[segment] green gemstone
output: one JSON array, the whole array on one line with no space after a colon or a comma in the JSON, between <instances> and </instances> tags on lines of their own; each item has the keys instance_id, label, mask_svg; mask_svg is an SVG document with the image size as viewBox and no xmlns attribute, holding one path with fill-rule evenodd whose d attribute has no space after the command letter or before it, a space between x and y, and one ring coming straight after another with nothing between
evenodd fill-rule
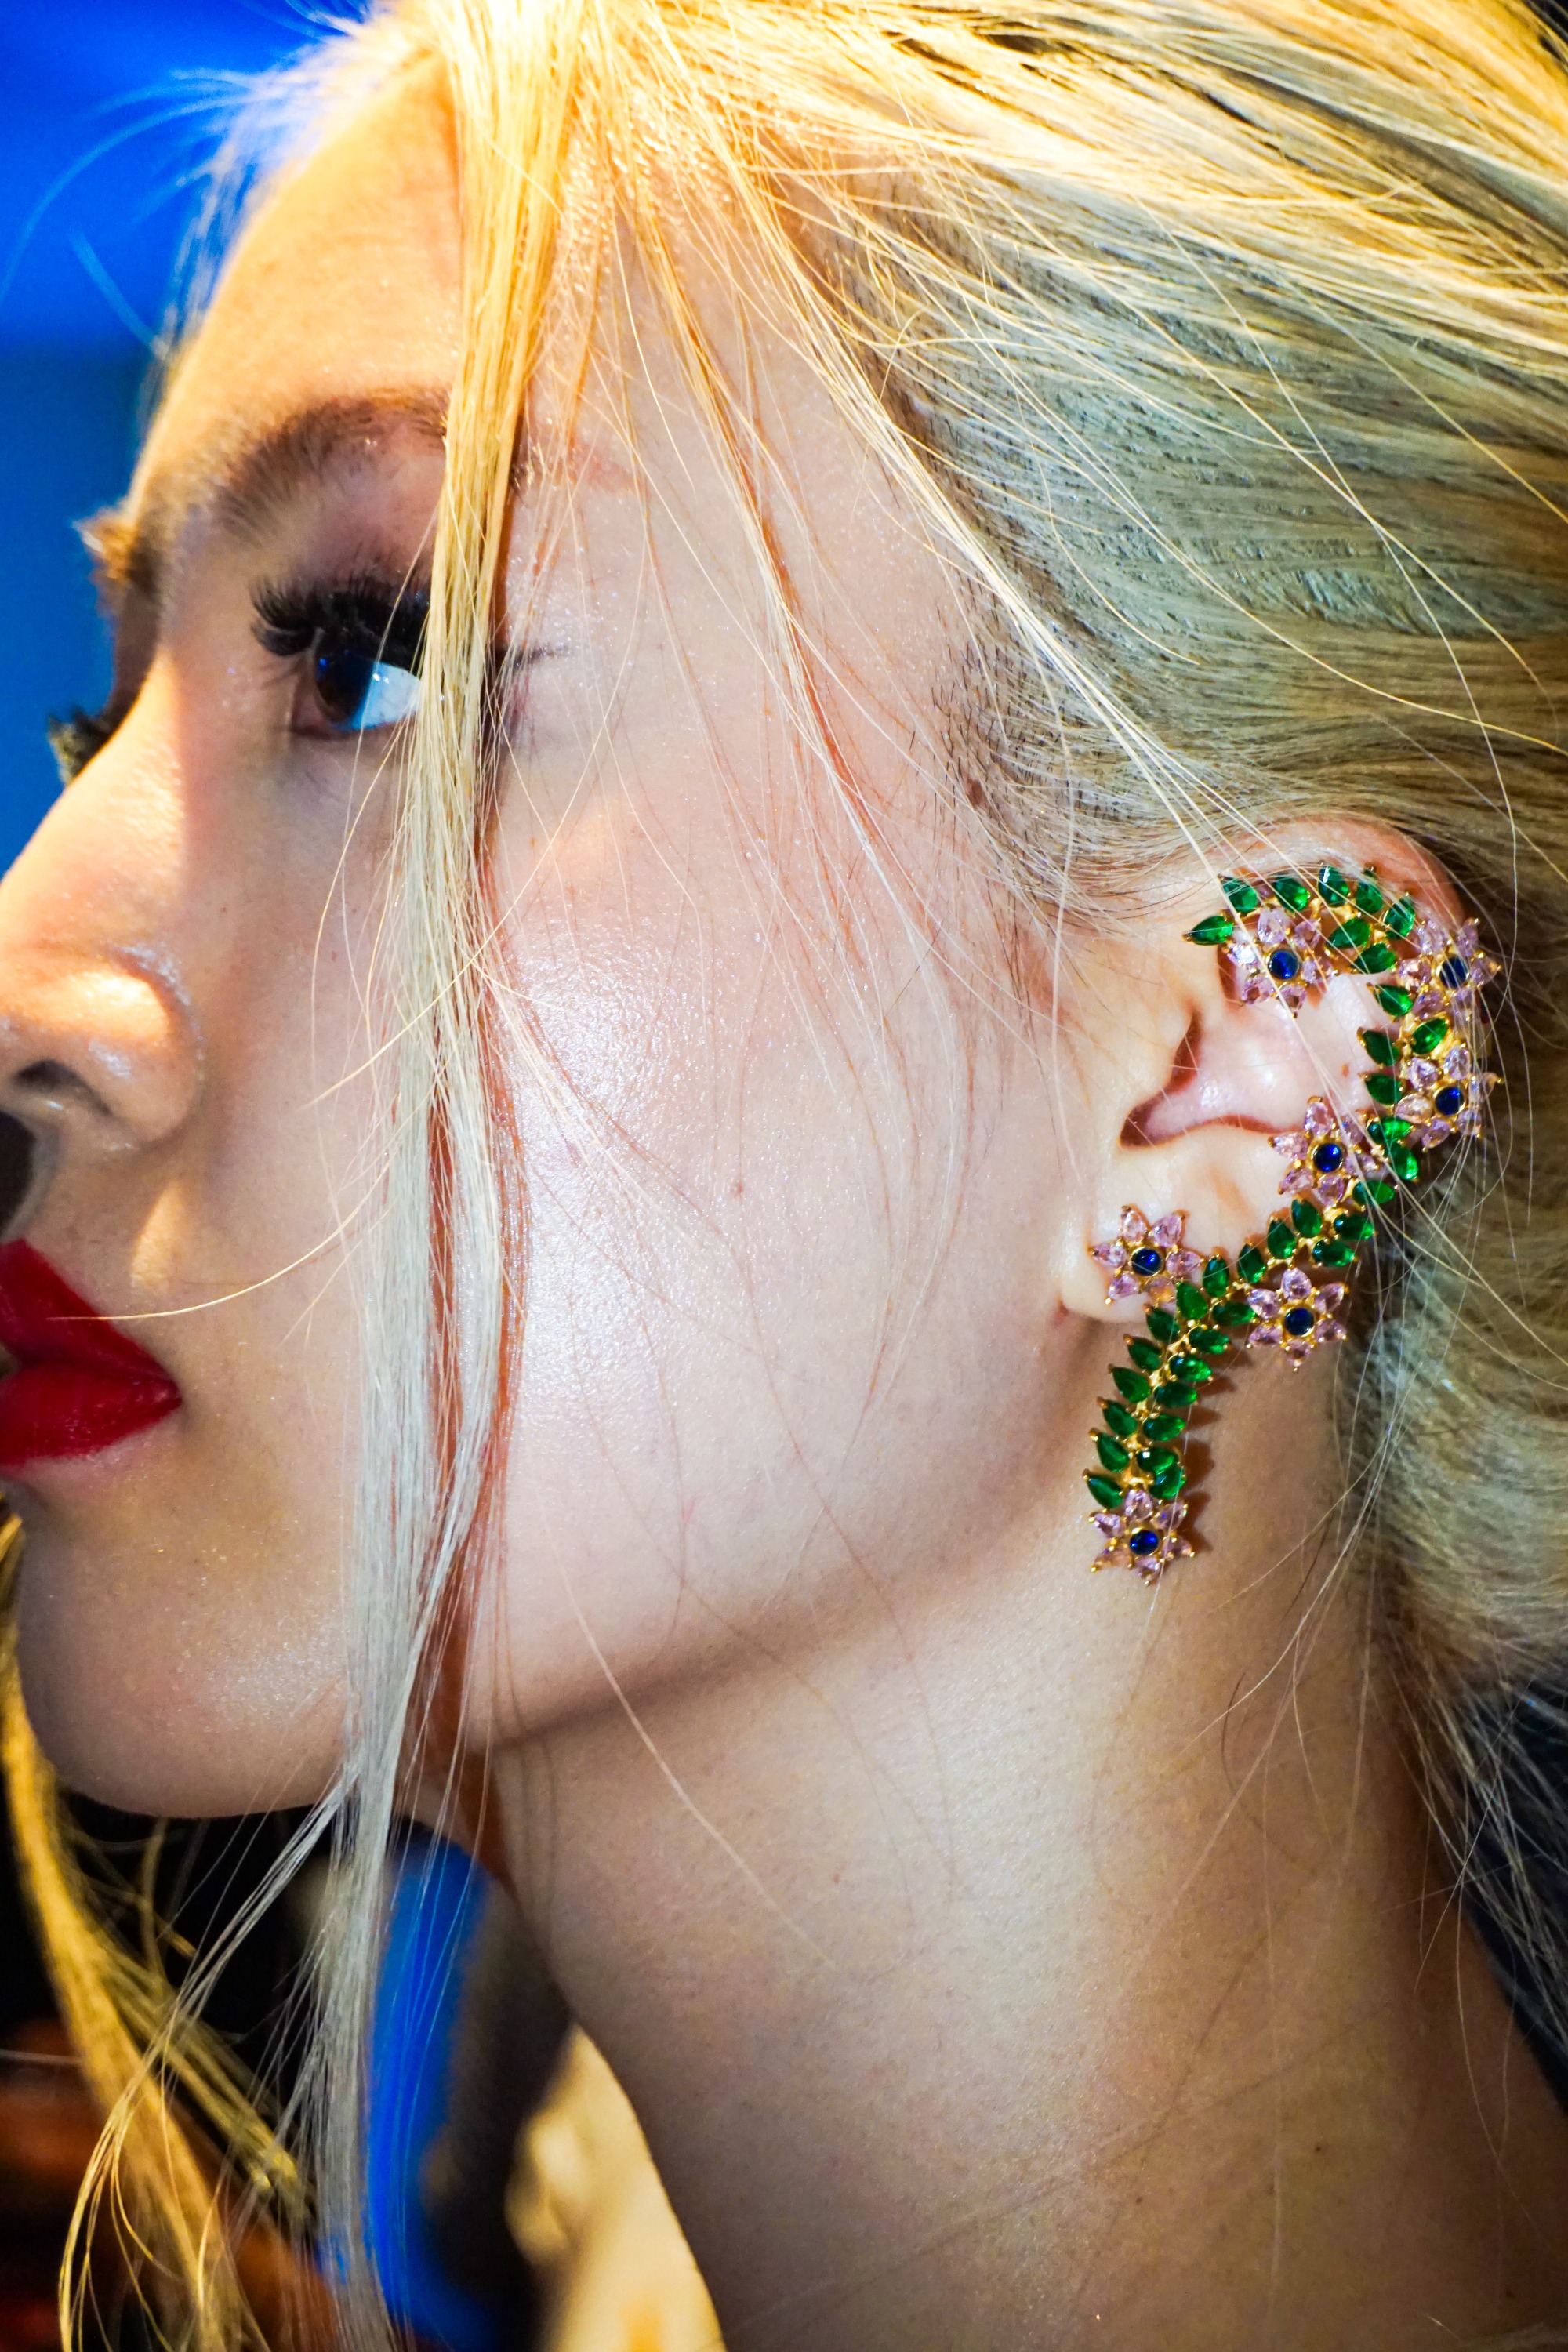
<instances>
[{"instance_id":1,"label":"green gemstone","mask_svg":"<svg viewBox=\"0 0 1568 2352\"><path fill-rule=\"evenodd\" d=\"M1188 1321L1200 1320L1208 1311L1210 1302L1205 1292L1191 1283L1182 1282L1176 1286L1176 1302L1182 1315Z\"/></svg>"},{"instance_id":2,"label":"green gemstone","mask_svg":"<svg viewBox=\"0 0 1568 2352\"><path fill-rule=\"evenodd\" d=\"M1137 1435L1139 1426L1138 1416L1125 1403L1102 1400L1102 1413L1106 1425L1115 1436L1125 1440Z\"/></svg>"},{"instance_id":3,"label":"green gemstone","mask_svg":"<svg viewBox=\"0 0 1568 2352\"><path fill-rule=\"evenodd\" d=\"M1311 1253L1314 1263L1324 1266L1343 1267L1353 1264L1357 1254L1356 1245L1345 1241L1324 1239L1315 1244Z\"/></svg>"},{"instance_id":4,"label":"green gemstone","mask_svg":"<svg viewBox=\"0 0 1568 2352\"><path fill-rule=\"evenodd\" d=\"M1238 915L1248 916L1257 909L1260 902L1259 893L1249 882L1236 877L1222 877L1222 888L1229 903Z\"/></svg>"},{"instance_id":5,"label":"green gemstone","mask_svg":"<svg viewBox=\"0 0 1568 2352\"><path fill-rule=\"evenodd\" d=\"M1287 874L1272 877L1269 887L1276 899L1299 915L1305 914L1312 902L1310 887L1300 877Z\"/></svg>"},{"instance_id":6,"label":"green gemstone","mask_svg":"<svg viewBox=\"0 0 1568 2352\"><path fill-rule=\"evenodd\" d=\"M1331 950L1348 957L1354 957L1368 945L1370 939L1370 927L1360 916L1352 916L1327 935L1326 944Z\"/></svg>"},{"instance_id":7,"label":"green gemstone","mask_svg":"<svg viewBox=\"0 0 1568 2352\"><path fill-rule=\"evenodd\" d=\"M1166 1412L1150 1415L1144 1425L1144 1434L1152 1444L1167 1444L1181 1437L1185 1428L1184 1416L1177 1412Z\"/></svg>"},{"instance_id":8,"label":"green gemstone","mask_svg":"<svg viewBox=\"0 0 1568 2352\"><path fill-rule=\"evenodd\" d=\"M1223 1255L1215 1254L1205 1265L1202 1276L1202 1286L1211 1298L1223 1298L1229 1289L1232 1278L1229 1265Z\"/></svg>"},{"instance_id":9,"label":"green gemstone","mask_svg":"<svg viewBox=\"0 0 1568 2352\"><path fill-rule=\"evenodd\" d=\"M1299 1199L1293 1202L1290 1213L1291 1222L1297 1234L1310 1239L1321 1232L1323 1225L1322 1213L1315 1204L1303 1199Z\"/></svg>"},{"instance_id":10,"label":"green gemstone","mask_svg":"<svg viewBox=\"0 0 1568 2352\"><path fill-rule=\"evenodd\" d=\"M1193 1349L1211 1358L1217 1359L1227 1351L1231 1342L1224 1332L1201 1325L1187 1334L1189 1343Z\"/></svg>"},{"instance_id":11,"label":"green gemstone","mask_svg":"<svg viewBox=\"0 0 1568 2352\"><path fill-rule=\"evenodd\" d=\"M1123 1500L1123 1490L1117 1481L1100 1473L1090 1472L1086 1474L1086 1483L1094 1499L1105 1509L1115 1509Z\"/></svg>"},{"instance_id":12,"label":"green gemstone","mask_svg":"<svg viewBox=\"0 0 1568 2352\"><path fill-rule=\"evenodd\" d=\"M1385 905L1384 894L1373 874L1368 870L1358 881L1354 892L1356 905L1366 915L1375 917L1382 915Z\"/></svg>"},{"instance_id":13,"label":"green gemstone","mask_svg":"<svg viewBox=\"0 0 1568 2352\"><path fill-rule=\"evenodd\" d=\"M1376 989L1373 992L1382 1009L1394 1018L1402 1019L1409 1013L1415 1000L1412 992L1399 984L1391 983Z\"/></svg>"},{"instance_id":14,"label":"green gemstone","mask_svg":"<svg viewBox=\"0 0 1568 2352\"><path fill-rule=\"evenodd\" d=\"M1192 1409L1197 1401L1197 1390L1194 1386L1175 1381L1168 1381L1159 1384L1154 1392L1154 1403L1167 1411L1184 1413Z\"/></svg>"},{"instance_id":15,"label":"green gemstone","mask_svg":"<svg viewBox=\"0 0 1568 2352\"><path fill-rule=\"evenodd\" d=\"M1335 1218L1333 1229L1336 1238L1353 1245L1363 1243L1372 1237L1373 1227L1372 1219L1362 1211L1352 1209L1343 1211Z\"/></svg>"},{"instance_id":16,"label":"green gemstone","mask_svg":"<svg viewBox=\"0 0 1568 2352\"><path fill-rule=\"evenodd\" d=\"M1151 1381L1142 1373L1118 1366L1111 1368L1110 1378L1121 1395L1134 1403L1147 1400L1151 1393Z\"/></svg>"},{"instance_id":17,"label":"green gemstone","mask_svg":"<svg viewBox=\"0 0 1568 2352\"><path fill-rule=\"evenodd\" d=\"M1228 1329L1245 1328L1257 1320L1256 1310L1243 1298L1232 1298L1212 1309L1213 1320Z\"/></svg>"},{"instance_id":18,"label":"green gemstone","mask_svg":"<svg viewBox=\"0 0 1568 2352\"><path fill-rule=\"evenodd\" d=\"M1191 1386L1202 1386L1213 1378L1213 1368L1201 1358L1186 1354L1181 1354L1171 1357L1169 1369L1179 1381Z\"/></svg>"},{"instance_id":19,"label":"green gemstone","mask_svg":"<svg viewBox=\"0 0 1568 2352\"><path fill-rule=\"evenodd\" d=\"M1171 1468L1178 1465L1179 1458L1168 1446L1156 1446L1142 1452L1136 1457L1139 1469L1148 1476L1154 1477L1167 1473Z\"/></svg>"},{"instance_id":20,"label":"green gemstone","mask_svg":"<svg viewBox=\"0 0 1568 2352\"><path fill-rule=\"evenodd\" d=\"M1422 1166L1419 1153L1413 1146L1396 1143L1390 1146L1387 1150L1388 1162L1395 1176L1406 1185L1416 1183L1420 1176Z\"/></svg>"},{"instance_id":21,"label":"green gemstone","mask_svg":"<svg viewBox=\"0 0 1568 2352\"><path fill-rule=\"evenodd\" d=\"M1335 907L1342 906L1351 898L1353 886L1351 879L1333 865L1326 865L1320 868L1317 878L1317 885L1320 895L1328 905Z\"/></svg>"},{"instance_id":22,"label":"green gemstone","mask_svg":"<svg viewBox=\"0 0 1568 2352\"><path fill-rule=\"evenodd\" d=\"M1128 1448L1102 1432L1096 1432L1094 1438L1096 1452L1104 1469L1113 1474L1126 1471L1130 1458Z\"/></svg>"},{"instance_id":23,"label":"green gemstone","mask_svg":"<svg viewBox=\"0 0 1568 2352\"><path fill-rule=\"evenodd\" d=\"M1428 1055L1436 1049L1447 1034L1449 1025L1446 1018L1435 1017L1423 1022L1412 1032L1408 1041L1409 1049L1417 1055Z\"/></svg>"},{"instance_id":24,"label":"green gemstone","mask_svg":"<svg viewBox=\"0 0 1568 2352\"><path fill-rule=\"evenodd\" d=\"M1293 1257L1297 1244L1297 1237L1291 1226L1279 1217L1270 1221L1267 1231L1266 1239L1270 1256L1277 1261Z\"/></svg>"},{"instance_id":25,"label":"green gemstone","mask_svg":"<svg viewBox=\"0 0 1568 2352\"><path fill-rule=\"evenodd\" d=\"M1163 1349L1148 1339L1137 1336L1129 1338L1126 1343L1129 1354L1135 1364L1147 1373L1159 1370L1164 1361Z\"/></svg>"},{"instance_id":26,"label":"green gemstone","mask_svg":"<svg viewBox=\"0 0 1568 2352\"><path fill-rule=\"evenodd\" d=\"M1355 961L1355 970L1369 976L1382 973L1393 969L1399 961L1397 954L1385 941L1373 941Z\"/></svg>"},{"instance_id":27,"label":"green gemstone","mask_svg":"<svg viewBox=\"0 0 1568 2352\"><path fill-rule=\"evenodd\" d=\"M1398 1118L1368 1121L1367 1134L1373 1142L1385 1148L1404 1143L1410 1134L1409 1122Z\"/></svg>"},{"instance_id":28,"label":"green gemstone","mask_svg":"<svg viewBox=\"0 0 1568 2352\"><path fill-rule=\"evenodd\" d=\"M1417 910L1413 900L1406 895L1392 904L1385 909L1384 919L1385 926L1402 939L1408 939L1415 924Z\"/></svg>"},{"instance_id":29,"label":"green gemstone","mask_svg":"<svg viewBox=\"0 0 1568 2352\"><path fill-rule=\"evenodd\" d=\"M1358 1183L1354 1188L1355 1197L1368 1203L1383 1206L1391 1204L1397 1198L1396 1188L1385 1179L1380 1177Z\"/></svg>"},{"instance_id":30,"label":"green gemstone","mask_svg":"<svg viewBox=\"0 0 1568 2352\"><path fill-rule=\"evenodd\" d=\"M1364 1074L1363 1082L1367 1094L1380 1105L1390 1108L1400 1098L1402 1090L1398 1076L1387 1070L1374 1070Z\"/></svg>"},{"instance_id":31,"label":"green gemstone","mask_svg":"<svg viewBox=\"0 0 1568 2352\"><path fill-rule=\"evenodd\" d=\"M1254 1244L1247 1244L1238 1254L1237 1266L1238 1275L1248 1283L1255 1285L1261 1282L1268 1270L1268 1261Z\"/></svg>"},{"instance_id":32,"label":"green gemstone","mask_svg":"<svg viewBox=\"0 0 1568 2352\"><path fill-rule=\"evenodd\" d=\"M1215 914L1205 919L1185 935L1189 942L1202 946L1224 946L1234 937L1237 926L1231 918L1223 914Z\"/></svg>"},{"instance_id":33,"label":"green gemstone","mask_svg":"<svg viewBox=\"0 0 1568 2352\"><path fill-rule=\"evenodd\" d=\"M1146 1327L1154 1339L1167 1346L1177 1337L1180 1327L1177 1318L1165 1308L1152 1308L1146 1316Z\"/></svg>"},{"instance_id":34,"label":"green gemstone","mask_svg":"<svg viewBox=\"0 0 1568 2352\"><path fill-rule=\"evenodd\" d=\"M1151 1480L1151 1487L1157 1498L1163 1501L1173 1501L1178 1496L1185 1484L1185 1474L1179 1462L1173 1460L1169 1467L1154 1475Z\"/></svg>"},{"instance_id":35,"label":"green gemstone","mask_svg":"<svg viewBox=\"0 0 1568 2352\"><path fill-rule=\"evenodd\" d=\"M1394 1066L1398 1057L1398 1049L1394 1039L1386 1032L1369 1028L1360 1033L1361 1041L1372 1061L1380 1066L1387 1067Z\"/></svg>"}]
</instances>

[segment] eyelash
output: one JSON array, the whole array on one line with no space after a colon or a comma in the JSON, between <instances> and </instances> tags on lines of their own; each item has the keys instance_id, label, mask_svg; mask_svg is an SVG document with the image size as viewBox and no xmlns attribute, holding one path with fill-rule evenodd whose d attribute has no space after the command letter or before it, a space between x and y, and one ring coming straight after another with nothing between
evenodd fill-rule
<instances>
[{"instance_id":1,"label":"eyelash","mask_svg":"<svg viewBox=\"0 0 1568 2352\"><path fill-rule=\"evenodd\" d=\"M363 572L336 582L263 583L253 593L255 637L267 652L283 660L298 660L310 654L349 656L417 675L422 662L429 604L428 591ZM47 736L64 786L71 783L110 740L123 714L111 703L94 713L79 706L47 722Z\"/></svg>"}]
</instances>

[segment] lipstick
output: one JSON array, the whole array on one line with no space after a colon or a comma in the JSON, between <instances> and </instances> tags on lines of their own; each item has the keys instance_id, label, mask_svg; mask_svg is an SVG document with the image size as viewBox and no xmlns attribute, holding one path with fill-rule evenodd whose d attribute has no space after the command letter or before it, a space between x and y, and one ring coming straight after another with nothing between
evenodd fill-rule
<instances>
[{"instance_id":1,"label":"lipstick","mask_svg":"<svg viewBox=\"0 0 1568 2352\"><path fill-rule=\"evenodd\" d=\"M0 1245L0 1343L16 1366L0 1381L0 1472L19 1470L30 1462L89 1455L156 1423L182 1402L178 1386L147 1351L106 1319L68 1285L48 1261L24 1241Z\"/></svg>"}]
</instances>

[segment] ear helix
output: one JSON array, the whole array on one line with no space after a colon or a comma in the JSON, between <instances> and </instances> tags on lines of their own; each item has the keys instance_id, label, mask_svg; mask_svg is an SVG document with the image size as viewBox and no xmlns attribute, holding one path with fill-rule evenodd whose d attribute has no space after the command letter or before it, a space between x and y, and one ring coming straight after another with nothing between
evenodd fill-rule
<instances>
[{"instance_id":1,"label":"ear helix","mask_svg":"<svg viewBox=\"0 0 1568 2352\"><path fill-rule=\"evenodd\" d=\"M1341 1313L1359 1256L1375 1239L1378 1223L1423 1176L1423 1154L1454 1138L1479 1137L1493 1076L1482 1068L1478 990L1500 969L1481 949L1474 922L1451 931L1424 916L1408 895L1390 901L1371 868L1355 880L1327 864L1310 880L1298 874L1222 877L1228 910L1207 917L1186 936L1194 945L1218 950L1243 1003L1276 999L1293 1013L1337 973L1367 977L1387 1024L1361 1032L1370 1066L1362 1076L1367 1112L1341 1114L1322 1097L1310 1101L1300 1127L1272 1139L1286 1165L1279 1190L1288 1206L1231 1259L1221 1250L1200 1255L1185 1242L1185 1213L1125 1209L1116 1236L1092 1244L1089 1254L1109 1272L1108 1298L1143 1300L1146 1332L1126 1339L1129 1362L1113 1366L1088 1480L1103 1545L1094 1566L1129 1566L1152 1581L1193 1548L1184 1533L1188 1425L1202 1391L1236 1350L1272 1349L1300 1367L1313 1351L1346 1337Z\"/></svg>"}]
</instances>

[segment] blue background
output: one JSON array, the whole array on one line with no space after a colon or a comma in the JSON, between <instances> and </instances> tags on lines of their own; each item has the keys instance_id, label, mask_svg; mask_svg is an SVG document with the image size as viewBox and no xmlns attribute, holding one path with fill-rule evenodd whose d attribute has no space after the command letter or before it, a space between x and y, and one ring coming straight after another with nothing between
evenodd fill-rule
<instances>
[{"instance_id":1,"label":"blue background","mask_svg":"<svg viewBox=\"0 0 1568 2352\"><path fill-rule=\"evenodd\" d=\"M216 143L242 79L284 60L309 40L323 12L289 0L0 0L0 870L15 856L58 788L43 730L49 713L101 700L109 680L105 642L74 523L121 492L132 460L150 342L163 317L182 237L197 199L199 167Z\"/></svg>"}]
</instances>

